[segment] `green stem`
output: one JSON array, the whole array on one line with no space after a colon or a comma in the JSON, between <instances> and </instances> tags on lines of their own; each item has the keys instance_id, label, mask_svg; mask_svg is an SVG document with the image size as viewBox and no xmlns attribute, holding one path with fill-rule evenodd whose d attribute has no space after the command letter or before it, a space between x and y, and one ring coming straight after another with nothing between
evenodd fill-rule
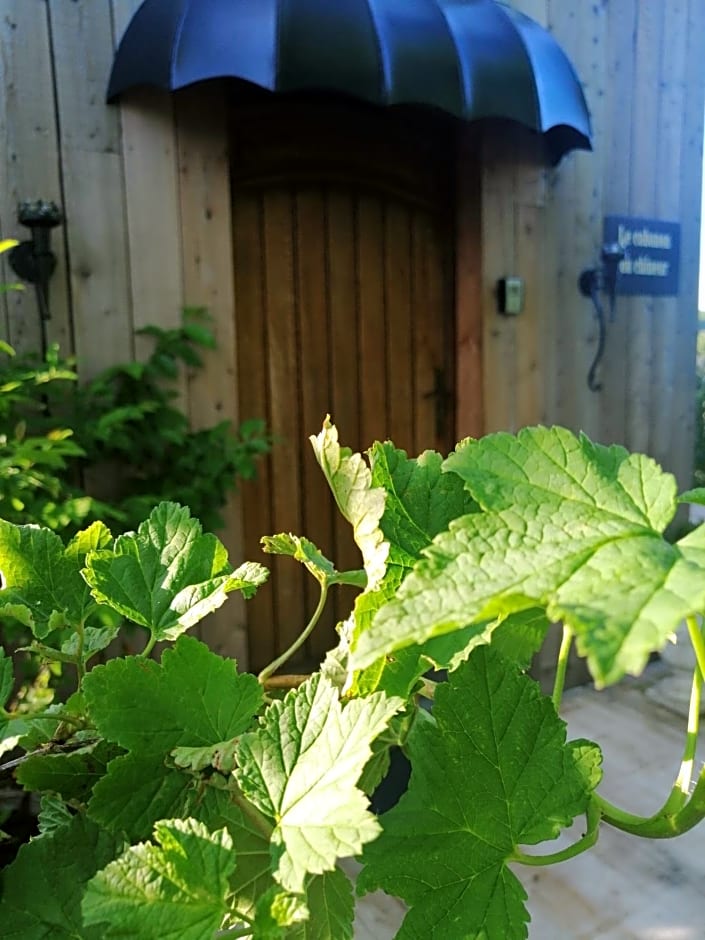
<instances>
[{"instance_id":1,"label":"green stem","mask_svg":"<svg viewBox=\"0 0 705 940\"><path fill-rule=\"evenodd\" d=\"M705 640L701 629L695 616L688 616L686 620L689 635L695 654L697 664L702 675L705 676Z\"/></svg>"},{"instance_id":2,"label":"green stem","mask_svg":"<svg viewBox=\"0 0 705 940\"><path fill-rule=\"evenodd\" d=\"M701 822L705 817L705 766L701 772L689 800L672 819L672 825L675 835L681 834L688 831Z\"/></svg>"},{"instance_id":3,"label":"green stem","mask_svg":"<svg viewBox=\"0 0 705 940\"><path fill-rule=\"evenodd\" d=\"M700 711L703 683L703 675L696 662L694 670L691 690L686 738L682 759L678 775L674 783L671 794L662 808L655 816L666 816L680 811L687 802L692 780L696 755L700 720Z\"/></svg>"},{"instance_id":4,"label":"green stem","mask_svg":"<svg viewBox=\"0 0 705 940\"><path fill-rule=\"evenodd\" d=\"M558 852L547 855L532 855L524 853L517 849L512 854L509 861L515 861L528 866L546 866L560 863L581 854L594 846L598 839L601 814L598 803L592 800L586 813L587 825L587 831L577 842Z\"/></svg>"},{"instance_id":5,"label":"green stem","mask_svg":"<svg viewBox=\"0 0 705 940\"><path fill-rule=\"evenodd\" d=\"M565 681L570 651L574 635L572 630L569 626L563 625L562 639L559 651L556 669L552 699L556 712L558 712L561 704Z\"/></svg>"},{"instance_id":6,"label":"green stem","mask_svg":"<svg viewBox=\"0 0 705 940\"><path fill-rule=\"evenodd\" d=\"M155 633L150 633L149 639L139 656L145 658L149 656L156 645L157 639Z\"/></svg>"},{"instance_id":7,"label":"green stem","mask_svg":"<svg viewBox=\"0 0 705 940\"><path fill-rule=\"evenodd\" d=\"M311 618L303 631L289 648L261 671L258 676L258 680L263 686L267 679L281 667L306 641L315 627L322 613L326 603L329 586L329 581L322 581L320 584L320 595L318 604Z\"/></svg>"}]
</instances>

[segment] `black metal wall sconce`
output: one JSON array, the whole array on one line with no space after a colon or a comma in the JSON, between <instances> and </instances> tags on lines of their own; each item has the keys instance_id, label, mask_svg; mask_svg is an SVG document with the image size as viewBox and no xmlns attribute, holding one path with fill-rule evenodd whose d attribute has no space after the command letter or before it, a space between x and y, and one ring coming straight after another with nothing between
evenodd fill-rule
<instances>
[{"instance_id":1,"label":"black metal wall sconce","mask_svg":"<svg viewBox=\"0 0 705 940\"><path fill-rule=\"evenodd\" d=\"M598 266L584 270L580 275L578 285L582 295L591 299L593 303L598 323L598 342L596 352L587 377L588 388L594 392L601 391L602 385L596 379L597 370L605 349L607 325L605 310L601 300L601 293L606 294L609 302L609 320L614 323L617 286L620 263L625 256L624 250L618 242L604 244L601 251L601 262Z\"/></svg>"},{"instance_id":2,"label":"black metal wall sconce","mask_svg":"<svg viewBox=\"0 0 705 940\"><path fill-rule=\"evenodd\" d=\"M46 335L46 323L50 318L49 295L49 281L56 267L56 257L51 248L51 230L63 222L63 214L55 203L41 200L21 202L18 207L18 222L30 230L31 238L21 242L8 253L9 264L17 276L27 282L35 285L41 325L43 353L47 350Z\"/></svg>"}]
</instances>

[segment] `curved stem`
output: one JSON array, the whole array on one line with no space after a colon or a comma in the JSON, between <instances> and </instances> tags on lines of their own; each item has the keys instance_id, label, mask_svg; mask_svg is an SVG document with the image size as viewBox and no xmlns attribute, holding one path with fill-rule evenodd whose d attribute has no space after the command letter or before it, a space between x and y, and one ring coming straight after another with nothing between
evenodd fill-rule
<instances>
[{"instance_id":1,"label":"curved stem","mask_svg":"<svg viewBox=\"0 0 705 940\"><path fill-rule=\"evenodd\" d=\"M569 626L563 625L562 638L557 661L552 700L557 713L560 708L564 687L566 674L570 651L574 635L572 630Z\"/></svg>"},{"instance_id":2,"label":"curved stem","mask_svg":"<svg viewBox=\"0 0 705 940\"><path fill-rule=\"evenodd\" d=\"M695 616L688 616L686 620L690 640L694 650L697 664L702 675L705 676L705 640L701 629Z\"/></svg>"},{"instance_id":3,"label":"curved stem","mask_svg":"<svg viewBox=\"0 0 705 940\"><path fill-rule=\"evenodd\" d=\"M310 635L315 627L322 613L326 603L329 585L328 582L321 582L319 602L313 614L306 627L289 648L261 671L258 676L258 681L264 685L269 677L274 673L300 648Z\"/></svg>"},{"instance_id":4,"label":"curved stem","mask_svg":"<svg viewBox=\"0 0 705 940\"><path fill-rule=\"evenodd\" d=\"M663 816L679 812L688 800L693 774L696 754L700 720L700 711L703 682L703 675L696 662L694 670L691 690L686 738L680 769L669 798L656 816Z\"/></svg>"},{"instance_id":5,"label":"curved stem","mask_svg":"<svg viewBox=\"0 0 705 940\"><path fill-rule=\"evenodd\" d=\"M142 651L138 656L145 658L150 655L155 646L157 641L155 633L150 633L149 639L147 643Z\"/></svg>"},{"instance_id":6,"label":"curved stem","mask_svg":"<svg viewBox=\"0 0 705 940\"><path fill-rule=\"evenodd\" d=\"M594 846L598 839L601 814L598 803L592 800L586 813L587 825L587 831L577 842L558 852L547 855L529 855L516 849L509 860L530 866L546 866L562 862L581 854Z\"/></svg>"}]
</instances>

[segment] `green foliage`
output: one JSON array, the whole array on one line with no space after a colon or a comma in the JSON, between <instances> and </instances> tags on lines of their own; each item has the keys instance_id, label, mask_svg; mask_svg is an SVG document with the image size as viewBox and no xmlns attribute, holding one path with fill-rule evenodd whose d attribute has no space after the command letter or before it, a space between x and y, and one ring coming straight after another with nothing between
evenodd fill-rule
<instances>
[{"instance_id":1,"label":"green foliage","mask_svg":"<svg viewBox=\"0 0 705 940\"><path fill-rule=\"evenodd\" d=\"M114 537L101 522L79 532L66 544L50 529L0 522L0 608L22 621L45 659L74 666L77 689L65 702L22 711L11 705L12 659L0 654L0 742L18 742L23 755L0 768L42 801L38 832L3 872L0 919L7 937L251 938L255 940L352 940L354 915L353 884L337 862L361 856L358 893L381 888L409 904L398 937L455 940L524 940L529 934L521 867L556 864L590 849L604 824L644 837L665 838L683 833L705 818L705 771L694 777L696 723L688 726L682 764L661 810L646 819L611 805L600 795L601 753L595 742L569 741L559 712L565 661L573 636L597 683L604 686L641 667L683 617L696 654L693 714L698 714L705 662L705 638L695 618L705 612L705 527L671 545L662 537L678 503L674 480L647 458L594 444L563 429L536 428L464 442L446 459L430 451L413 460L389 443L373 445L366 458L341 447L329 421L312 443L322 470L360 549L362 569L341 572L306 537L283 533L264 538L265 549L304 565L320 587L320 607L300 636L311 633L330 589L343 582L360 589L353 608L322 668L308 679L272 675L291 654L291 648L255 678L187 633L235 589L248 598L263 585L267 572L251 562L232 569L222 545L182 506L161 502L131 534ZM401 746L412 764L408 790L395 807L377 819L367 798L382 777L394 746ZM526 671L555 617L565 625L553 696L545 697ZM90 657L114 638L121 617L147 631L144 650L87 669ZM558 852L545 847L583 814L586 834ZM117 625L103 632L88 622L97 610L114 613ZM431 666L448 670L448 682L433 683L427 675ZM157 639L165 644L158 661L149 656ZM679 499L703 501L703 491L691 491Z\"/></svg>"},{"instance_id":2,"label":"green foliage","mask_svg":"<svg viewBox=\"0 0 705 940\"><path fill-rule=\"evenodd\" d=\"M254 477L257 461L271 446L260 420L250 419L234 430L228 421L194 431L179 403L178 381L184 369L196 370L202 367L202 351L214 348L215 340L203 310L187 310L181 328L165 330L151 326L137 332L152 339L154 349L145 361L112 366L87 382L79 383L74 360L61 358L57 346L50 347L44 361L35 355L19 358L10 353L0 372L0 512L4 519L18 523L36 522L54 529L74 531L99 517L121 532L136 527L157 503L165 499L187 505L209 531L222 526L221 510L229 493L240 481Z\"/></svg>"}]
</instances>

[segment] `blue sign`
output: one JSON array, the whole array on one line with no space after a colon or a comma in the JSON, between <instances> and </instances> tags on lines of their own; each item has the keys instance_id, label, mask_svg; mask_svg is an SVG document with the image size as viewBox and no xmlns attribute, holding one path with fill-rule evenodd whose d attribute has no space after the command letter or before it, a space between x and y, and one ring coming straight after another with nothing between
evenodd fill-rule
<instances>
[{"instance_id":1,"label":"blue sign","mask_svg":"<svg viewBox=\"0 0 705 940\"><path fill-rule=\"evenodd\" d=\"M616 288L618 295L677 296L679 292L680 229L679 223L637 217L617 216L606 216L604 222L604 240L606 244L618 244L625 254L620 262Z\"/></svg>"}]
</instances>

